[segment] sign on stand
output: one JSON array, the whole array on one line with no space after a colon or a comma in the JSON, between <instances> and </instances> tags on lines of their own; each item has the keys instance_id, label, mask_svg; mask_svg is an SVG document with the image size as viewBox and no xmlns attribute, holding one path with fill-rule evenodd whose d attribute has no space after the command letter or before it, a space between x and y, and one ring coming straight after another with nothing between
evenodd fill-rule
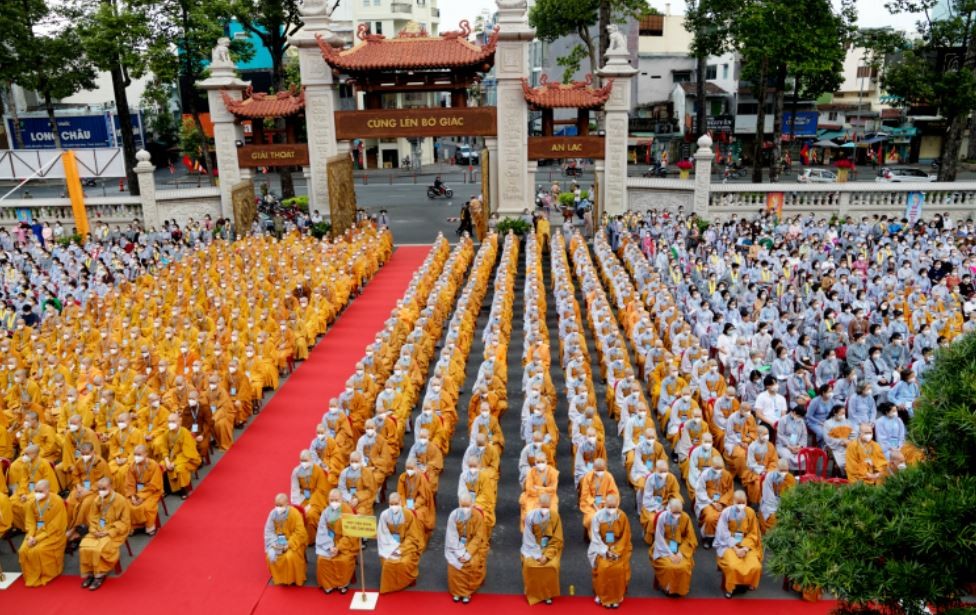
<instances>
[{"instance_id":1,"label":"sign on stand","mask_svg":"<svg viewBox=\"0 0 976 615\"><path fill-rule=\"evenodd\" d=\"M359 544L360 578L362 586L361 592L355 592L349 610L375 610L378 599L378 592L366 592L365 584L364 562L362 548L362 539L368 539L375 538L377 533L377 518L370 515L358 515L344 514L341 519L343 535L360 539Z\"/></svg>"}]
</instances>

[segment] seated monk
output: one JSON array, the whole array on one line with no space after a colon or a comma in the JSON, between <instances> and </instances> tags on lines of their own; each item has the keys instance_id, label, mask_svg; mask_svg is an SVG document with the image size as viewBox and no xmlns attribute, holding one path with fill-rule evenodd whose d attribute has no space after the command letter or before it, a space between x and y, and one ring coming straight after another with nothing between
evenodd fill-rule
<instances>
[{"instance_id":1,"label":"seated monk","mask_svg":"<svg viewBox=\"0 0 976 615\"><path fill-rule=\"evenodd\" d=\"M301 450L299 456L299 464L291 472L290 501L291 505L300 508L303 512L307 536L313 538L318 527L319 516L326 505L331 487L325 473L321 467L313 463L313 456L310 450Z\"/></svg>"},{"instance_id":2,"label":"seated monk","mask_svg":"<svg viewBox=\"0 0 976 615\"><path fill-rule=\"evenodd\" d=\"M695 513L698 518L705 549L710 548L714 539L717 525L720 516L724 509L732 503L734 484L733 477L724 467L724 463L720 457L716 456L712 458L711 468L701 471L695 491Z\"/></svg>"},{"instance_id":3,"label":"seated monk","mask_svg":"<svg viewBox=\"0 0 976 615\"><path fill-rule=\"evenodd\" d=\"M342 499L353 508L355 514L373 515L373 507L377 489L373 479L373 473L362 465L362 455L358 452L353 452L350 456L348 466L339 474L338 487L342 495Z\"/></svg>"},{"instance_id":4,"label":"seated monk","mask_svg":"<svg viewBox=\"0 0 976 615\"><path fill-rule=\"evenodd\" d=\"M474 499L466 493L459 496L459 507L452 511L448 519L444 551L447 562L447 577L448 589L455 602L469 603L472 595L480 588L486 575L487 556L489 551L490 531L484 515L479 509L474 507Z\"/></svg>"},{"instance_id":5,"label":"seated monk","mask_svg":"<svg viewBox=\"0 0 976 615\"><path fill-rule=\"evenodd\" d=\"M316 576L318 584L327 595L338 589L342 595L347 592L355 574L357 557L360 546L359 539L344 535L342 524L342 515L353 514L352 508L346 503L342 502L342 496L338 489L332 489L329 494L329 504L320 516L315 541L315 551L317 558Z\"/></svg>"},{"instance_id":6,"label":"seated monk","mask_svg":"<svg viewBox=\"0 0 976 615\"><path fill-rule=\"evenodd\" d=\"M50 485L57 485L57 478L54 470L50 464L40 456L40 448L35 444L29 444L23 451L21 455L9 466L7 474L7 480L12 511L12 526L22 531L26 529L24 524L26 511L36 485L41 480L47 480Z\"/></svg>"},{"instance_id":7,"label":"seated monk","mask_svg":"<svg viewBox=\"0 0 976 615\"><path fill-rule=\"evenodd\" d=\"M20 547L18 554L24 582L27 587L36 587L45 585L60 575L63 571L66 537L67 517L65 503L57 493L51 493L51 485L48 480L41 479L34 487L34 500L26 508L25 517L25 537ZM0 509L0 515L5 513Z\"/></svg>"},{"instance_id":8,"label":"seated monk","mask_svg":"<svg viewBox=\"0 0 976 615\"><path fill-rule=\"evenodd\" d=\"M579 509L582 513L584 529L588 531L592 524L593 515L604 505L607 498L611 495L619 496L619 491L616 485L613 475L606 471L606 460L598 458L594 462L593 470L585 474L581 479L579 487Z\"/></svg>"},{"instance_id":9,"label":"seated monk","mask_svg":"<svg viewBox=\"0 0 976 615\"><path fill-rule=\"evenodd\" d=\"M558 511L551 510L551 502L548 494L541 494L538 499L538 507L528 512L525 519L520 552L522 561L522 573L526 598L530 606L542 602L552 605L552 600L560 595L560 579L561 557L564 545L561 520Z\"/></svg>"},{"instance_id":10,"label":"seated monk","mask_svg":"<svg viewBox=\"0 0 976 615\"><path fill-rule=\"evenodd\" d=\"M763 535L776 524L776 515L782 493L796 485L796 480L789 468L789 461L782 457L778 462L777 468L766 475L762 484L762 495L759 506L759 518L760 529Z\"/></svg>"},{"instance_id":11,"label":"seated monk","mask_svg":"<svg viewBox=\"0 0 976 615\"><path fill-rule=\"evenodd\" d=\"M68 519L68 534L69 552L73 553L76 546L81 537L77 532L78 526L87 524L91 505L97 498L95 485L104 477L110 477L109 467L106 461L96 454L94 448L90 442L83 442L80 447L80 456L73 466L69 486L70 491L66 501L66 507Z\"/></svg>"},{"instance_id":12,"label":"seated monk","mask_svg":"<svg viewBox=\"0 0 976 615\"><path fill-rule=\"evenodd\" d=\"M193 472L200 466L201 459L196 442L188 429L182 426L179 414L174 412L169 414L166 432L154 441L154 457L159 461L162 468L166 473L169 492L179 494L183 500L188 497Z\"/></svg>"},{"instance_id":13,"label":"seated monk","mask_svg":"<svg viewBox=\"0 0 976 615\"><path fill-rule=\"evenodd\" d=\"M668 501L667 509L657 514L655 522L646 526L645 540L650 546L649 553L655 576L655 586L669 596L686 596L690 590L691 577L694 567L694 552L698 544L691 518L683 509L682 501L678 498L673 498Z\"/></svg>"},{"instance_id":14,"label":"seated monk","mask_svg":"<svg viewBox=\"0 0 976 615\"><path fill-rule=\"evenodd\" d=\"M664 510L670 500L677 499L683 503L680 493L680 487L676 478L670 473L667 461L659 459L656 463L654 472L649 472L645 480L642 490L638 492L639 500L640 522L645 531L645 536L654 532L654 518Z\"/></svg>"},{"instance_id":15,"label":"seated monk","mask_svg":"<svg viewBox=\"0 0 976 615\"><path fill-rule=\"evenodd\" d=\"M723 588L726 598L731 598L736 587L745 586L752 590L757 589L761 580L763 555L760 531L756 513L746 505L747 499L745 492L740 489L734 492L733 504L724 509L718 521L714 544L722 577Z\"/></svg>"},{"instance_id":16,"label":"seated monk","mask_svg":"<svg viewBox=\"0 0 976 615\"><path fill-rule=\"evenodd\" d=\"M617 608L624 598L631 575L630 558L632 550L630 525L627 516L618 510L619 497L615 492L607 495L602 507L593 514L589 532L590 544L587 553L591 565L593 589L597 603L609 608Z\"/></svg>"},{"instance_id":17,"label":"seated monk","mask_svg":"<svg viewBox=\"0 0 976 615\"><path fill-rule=\"evenodd\" d=\"M131 507L130 516L133 527L143 527L146 534L150 536L155 535L159 501L163 496L163 473L158 463L149 457L147 445L139 444L133 450L133 461L126 466L124 485L122 492L129 501Z\"/></svg>"},{"instance_id":18,"label":"seated monk","mask_svg":"<svg viewBox=\"0 0 976 615\"><path fill-rule=\"evenodd\" d=\"M87 519L88 533L82 538L79 550L80 556L80 570L83 578L82 587L95 591L102 585L106 577L115 567L121 554L120 550L131 532L130 509L125 497L112 489L111 478L105 477L97 482L98 497L90 506Z\"/></svg>"},{"instance_id":19,"label":"seated monk","mask_svg":"<svg viewBox=\"0 0 976 615\"><path fill-rule=\"evenodd\" d=\"M846 468L848 479L852 482L863 482L867 484L877 484L882 481L886 470L887 460L880 445L873 441L873 426L869 423L862 423L859 427L859 439L850 442L847 447L846 456Z\"/></svg>"},{"instance_id":20,"label":"seated monk","mask_svg":"<svg viewBox=\"0 0 976 615\"><path fill-rule=\"evenodd\" d=\"M389 497L389 508L379 515L377 537L377 549L381 562L380 594L404 590L415 583L419 573L419 562L422 551L423 531L414 513L402 507L399 493L391 493Z\"/></svg>"},{"instance_id":21,"label":"seated monk","mask_svg":"<svg viewBox=\"0 0 976 615\"><path fill-rule=\"evenodd\" d=\"M306 578L306 563L305 552L307 545L307 536L301 513L295 507L289 506L287 494L280 493L275 496L275 506L269 514L264 527L264 545L267 564L272 576L272 582L276 585L303 585Z\"/></svg>"},{"instance_id":22,"label":"seated monk","mask_svg":"<svg viewBox=\"0 0 976 615\"><path fill-rule=\"evenodd\" d=\"M408 459L405 464L405 471L400 476L397 482L397 490L405 507L414 512L425 533L424 546L435 528L436 510L433 493L428 479L424 473L418 471L416 461Z\"/></svg>"}]
</instances>

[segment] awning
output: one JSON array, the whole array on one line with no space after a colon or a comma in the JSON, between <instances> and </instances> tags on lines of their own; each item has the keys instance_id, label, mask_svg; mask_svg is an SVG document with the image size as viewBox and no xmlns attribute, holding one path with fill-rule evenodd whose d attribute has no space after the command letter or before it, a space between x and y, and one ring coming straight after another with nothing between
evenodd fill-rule
<instances>
[{"instance_id":1,"label":"awning","mask_svg":"<svg viewBox=\"0 0 976 615\"><path fill-rule=\"evenodd\" d=\"M819 133L819 138L822 140L828 140L839 139L845 137L847 133L841 130L835 131L829 130L825 130Z\"/></svg>"},{"instance_id":2,"label":"awning","mask_svg":"<svg viewBox=\"0 0 976 615\"><path fill-rule=\"evenodd\" d=\"M887 136L880 135L860 140L860 144L865 145L872 145L887 140Z\"/></svg>"},{"instance_id":3,"label":"awning","mask_svg":"<svg viewBox=\"0 0 976 615\"><path fill-rule=\"evenodd\" d=\"M839 147L837 144L830 140L826 139L821 139L813 144L813 147L828 148L835 148Z\"/></svg>"}]
</instances>

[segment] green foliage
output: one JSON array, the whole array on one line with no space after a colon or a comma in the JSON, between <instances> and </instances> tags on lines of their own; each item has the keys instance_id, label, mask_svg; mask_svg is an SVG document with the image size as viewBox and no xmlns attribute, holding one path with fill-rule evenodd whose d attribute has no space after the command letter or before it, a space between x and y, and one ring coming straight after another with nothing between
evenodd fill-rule
<instances>
[{"instance_id":1,"label":"green foliage","mask_svg":"<svg viewBox=\"0 0 976 615\"><path fill-rule=\"evenodd\" d=\"M73 244L78 245L82 245L83 239L80 234L74 233L75 234L61 236L61 238L57 240L57 244L62 247L67 247Z\"/></svg>"},{"instance_id":2,"label":"green foliage","mask_svg":"<svg viewBox=\"0 0 976 615\"><path fill-rule=\"evenodd\" d=\"M560 66L564 66L563 80L568 81L576 70L569 70L574 67L578 68L582 59L589 55L590 63L590 71L595 74L597 70L602 64L602 58L598 51L592 28L597 25L601 29L612 23L622 23L631 18L636 18L656 12L649 7L646 0L537 0L529 11L529 22L534 29L538 38L546 42L552 42L564 36L577 36L584 48L575 47L566 61L559 61ZM601 5L608 5L610 22L604 24L600 22Z\"/></svg>"},{"instance_id":3,"label":"green foliage","mask_svg":"<svg viewBox=\"0 0 976 615\"><path fill-rule=\"evenodd\" d=\"M971 333L938 352L934 367L928 372L911 426L911 438L926 451L926 460L888 478L881 486L853 485L840 488L822 484L800 485L783 496L777 516L778 524L766 537L768 569L802 586L823 588L860 610L877 605L895 613L921 614L923 606L947 607L964 594L964 586L974 580L972 563L976 557L976 426L976 336Z\"/></svg>"},{"instance_id":4,"label":"green foliage","mask_svg":"<svg viewBox=\"0 0 976 615\"><path fill-rule=\"evenodd\" d=\"M69 4L65 5L66 15L76 20L82 45L88 56L99 70L109 72L116 66L123 66L127 77L138 78L143 76L148 68L145 50L153 38L147 7L137 1L117 0L70 0Z\"/></svg>"},{"instance_id":5,"label":"green foliage","mask_svg":"<svg viewBox=\"0 0 976 615\"><path fill-rule=\"evenodd\" d=\"M277 91L283 89L287 80L285 70L285 54L289 47L288 38L297 32L302 25L299 0L231 0L231 11L235 17L247 31L259 39L272 58L272 88Z\"/></svg>"},{"instance_id":6,"label":"green foliage","mask_svg":"<svg viewBox=\"0 0 976 615\"><path fill-rule=\"evenodd\" d=\"M296 207L303 212L308 212L309 200L309 196L295 196L283 200L282 204L287 207Z\"/></svg>"},{"instance_id":7,"label":"green foliage","mask_svg":"<svg viewBox=\"0 0 976 615\"><path fill-rule=\"evenodd\" d=\"M942 145L941 157L944 162L939 171L939 181L951 181L955 179L962 136L968 116L976 106L976 4L970 0L946 0L948 11L939 12L940 19L933 19L934 0L892 0L885 5L894 13L912 13L918 15L918 38L910 42L895 35L869 37L864 41L871 49L877 65L886 56L881 77L882 84L889 94L900 97L906 106L916 104L937 107L949 127ZM954 50L955 62L946 61L946 50Z\"/></svg>"},{"instance_id":8,"label":"green foliage","mask_svg":"<svg viewBox=\"0 0 976 615\"><path fill-rule=\"evenodd\" d=\"M588 52L586 47L581 44L576 44L568 54L561 56L556 60L558 65L564 67L562 78L562 83L570 83L573 79L574 74L579 71L583 59L588 57Z\"/></svg>"},{"instance_id":9,"label":"green foliage","mask_svg":"<svg viewBox=\"0 0 976 615\"><path fill-rule=\"evenodd\" d=\"M700 233L704 233L710 225L710 221L700 217L695 219L695 223Z\"/></svg>"},{"instance_id":10,"label":"green foliage","mask_svg":"<svg viewBox=\"0 0 976 615\"><path fill-rule=\"evenodd\" d=\"M147 129L156 141L169 145L176 143L179 137L179 123L176 115L170 109L169 103L173 89L171 85L162 83L157 79L152 79L147 83L143 94L142 105L144 112L144 119Z\"/></svg>"},{"instance_id":11,"label":"green foliage","mask_svg":"<svg viewBox=\"0 0 976 615\"><path fill-rule=\"evenodd\" d=\"M312 236L316 239L321 239L326 236L331 232L331 223L323 221L312 225L309 231Z\"/></svg>"},{"instance_id":12,"label":"green foliage","mask_svg":"<svg viewBox=\"0 0 976 615\"><path fill-rule=\"evenodd\" d=\"M570 208L574 206L575 197L572 192L561 192L558 197L559 205L563 207L570 207Z\"/></svg>"},{"instance_id":13,"label":"green foliage","mask_svg":"<svg viewBox=\"0 0 976 615\"><path fill-rule=\"evenodd\" d=\"M500 235L506 234L510 231L519 236L523 236L532 230L532 224L520 218L513 218L507 217L502 219L497 223L496 230Z\"/></svg>"},{"instance_id":14,"label":"green foliage","mask_svg":"<svg viewBox=\"0 0 976 615\"><path fill-rule=\"evenodd\" d=\"M932 459L931 463L943 472L955 474L976 474L976 377L976 335L970 334L955 340L953 344L937 351L935 364L926 374L915 416L910 425L910 436L915 443L926 451Z\"/></svg>"},{"instance_id":15,"label":"green foliage","mask_svg":"<svg viewBox=\"0 0 976 615\"><path fill-rule=\"evenodd\" d=\"M182 152L195 160L201 160L203 155L204 141L204 135L200 132L193 120L187 119L181 125L179 136L179 145Z\"/></svg>"}]
</instances>

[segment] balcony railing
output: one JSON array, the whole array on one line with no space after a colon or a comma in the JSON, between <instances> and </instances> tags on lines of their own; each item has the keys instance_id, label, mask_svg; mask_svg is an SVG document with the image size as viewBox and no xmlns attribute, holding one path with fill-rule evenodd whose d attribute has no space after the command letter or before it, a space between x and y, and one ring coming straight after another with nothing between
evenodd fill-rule
<instances>
[{"instance_id":1,"label":"balcony railing","mask_svg":"<svg viewBox=\"0 0 976 615\"><path fill-rule=\"evenodd\" d=\"M391 5L391 11L394 13L413 13L413 5L409 3L405 2L392 2Z\"/></svg>"}]
</instances>

